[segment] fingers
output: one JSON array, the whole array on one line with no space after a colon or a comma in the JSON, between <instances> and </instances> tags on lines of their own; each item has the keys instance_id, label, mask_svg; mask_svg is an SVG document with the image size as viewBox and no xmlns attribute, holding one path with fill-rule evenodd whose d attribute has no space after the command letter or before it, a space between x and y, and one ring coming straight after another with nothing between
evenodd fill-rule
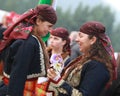
<instances>
[{"instance_id":1,"label":"fingers","mask_svg":"<svg viewBox=\"0 0 120 96\"><path fill-rule=\"evenodd\" d=\"M52 79L56 77L57 75L54 69L52 68L51 68L47 70L47 76Z\"/></svg>"}]
</instances>

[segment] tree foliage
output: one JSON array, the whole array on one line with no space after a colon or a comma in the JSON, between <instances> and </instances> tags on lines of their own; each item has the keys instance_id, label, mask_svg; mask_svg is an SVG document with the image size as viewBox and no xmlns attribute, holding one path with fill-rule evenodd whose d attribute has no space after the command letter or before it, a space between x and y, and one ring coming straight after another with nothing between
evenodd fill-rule
<instances>
[{"instance_id":1,"label":"tree foliage","mask_svg":"<svg viewBox=\"0 0 120 96\"><path fill-rule=\"evenodd\" d=\"M0 9L8 11L14 11L20 14L21 13L22 13L31 8L33 8L38 4L38 0L0 0Z\"/></svg>"}]
</instances>

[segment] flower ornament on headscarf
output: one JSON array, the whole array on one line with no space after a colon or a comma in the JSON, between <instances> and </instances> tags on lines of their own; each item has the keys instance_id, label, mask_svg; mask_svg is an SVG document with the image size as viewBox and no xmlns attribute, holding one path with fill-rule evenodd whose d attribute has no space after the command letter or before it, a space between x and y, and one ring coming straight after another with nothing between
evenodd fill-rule
<instances>
[{"instance_id":1,"label":"flower ornament on headscarf","mask_svg":"<svg viewBox=\"0 0 120 96\"><path fill-rule=\"evenodd\" d=\"M55 24L57 20L57 16L55 11L51 6L44 4L43 5L39 5L33 9L30 10L26 12L18 18L16 22L5 31L3 35L4 35L3 38L4 39L0 41L0 52L8 45L10 44L12 40L17 39L17 37L19 37L18 35L22 35L20 36L22 40L23 37L23 39L27 39L27 38L29 34L25 32L16 32L15 34L15 31L13 29L17 27L19 25L23 23L24 25L24 23L27 24L35 24L35 19L39 16L41 16L44 20L49 22L53 24ZM17 36L11 36L12 35L10 34L15 35ZM27 25L23 26L21 27L27 27L25 26ZM31 28L27 28L30 29L31 31ZM13 38L14 37L16 38Z\"/></svg>"},{"instance_id":2,"label":"flower ornament on headscarf","mask_svg":"<svg viewBox=\"0 0 120 96\"><path fill-rule=\"evenodd\" d=\"M89 35L93 35L100 39L100 41L101 41L103 46L108 54L109 54L110 58L109 58L113 66L113 79L116 79L117 77L117 71L116 73L117 69L117 66L116 61L114 56L114 52L111 42L109 38L105 33L105 27L102 23L95 21L91 21L87 22L81 26L80 31L81 32Z\"/></svg>"}]
</instances>

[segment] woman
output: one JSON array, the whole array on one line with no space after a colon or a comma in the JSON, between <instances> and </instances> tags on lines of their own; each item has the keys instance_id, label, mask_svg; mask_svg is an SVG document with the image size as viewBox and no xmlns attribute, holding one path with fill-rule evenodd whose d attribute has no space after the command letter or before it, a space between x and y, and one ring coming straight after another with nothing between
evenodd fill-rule
<instances>
[{"instance_id":1,"label":"woman","mask_svg":"<svg viewBox=\"0 0 120 96\"><path fill-rule=\"evenodd\" d=\"M54 87L49 91L53 90L56 94L56 96L99 96L99 95L104 88L104 87L108 87L112 80L116 78L116 71L115 73L116 63L114 57L114 53L109 39L107 35L105 33L105 26L99 22L95 21L89 21L82 25L80 29L79 36L76 40L80 46L80 51L84 54L72 61L71 62L66 69L62 74L58 81L54 81L55 76L56 78L56 74L55 72L52 68L48 70L48 72L47 76L51 79L51 83L50 84Z\"/></svg>"},{"instance_id":2,"label":"woman","mask_svg":"<svg viewBox=\"0 0 120 96\"><path fill-rule=\"evenodd\" d=\"M69 34L66 28L60 27L57 28L52 30L51 30L50 34L51 33L49 40L49 45L47 49L50 57L50 62L52 60L52 56L55 55L61 55L63 59L64 63L63 61L64 65L62 66L65 66L69 63L70 59L70 43Z\"/></svg>"},{"instance_id":3,"label":"woman","mask_svg":"<svg viewBox=\"0 0 120 96\"><path fill-rule=\"evenodd\" d=\"M61 73L65 66L67 66L67 65L70 61L70 43L69 34L67 29L62 27L57 27L59 28L56 28L50 31L49 45L48 45L47 49L50 59L50 67L54 68L54 70L56 70L58 74L58 76L55 78L54 79L60 78L59 77L60 75L59 74ZM49 85L48 81L49 82L48 80L45 85L45 82L41 83L41 81L44 81L45 80L46 81L45 77L44 80L43 80L43 77L39 77L37 86L36 87L36 96L41 96L42 93L42 96L46 96L45 94L47 93L45 92L48 85ZM41 88L45 87L44 88L44 89ZM41 90L43 91L38 91Z\"/></svg>"},{"instance_id":4,"label":"woman","mask_svg":"<svg viewBox=\"0 0 120 96\"><path fill-rule=\"evenodd\" d=\"M35 8L28 11L22 15L20 17L15 23L4 32L4 38L1 42L0 40L0 51L3 56L4 62L4 75L3 82L0 87L0 96L7 96L5 95L12 96L34 96L35 90L35 85L37 80L39 76L46 76L46 70L48 66L49 68L49 61L48 56L45 50L45 45L41 38L42 37L46 35L52 28L53 26L56 22L57 18L56 13L52 7L48 5L46 5L42 4L44 5L39 5L35 7Z\"/></svg>"}]
</instances>

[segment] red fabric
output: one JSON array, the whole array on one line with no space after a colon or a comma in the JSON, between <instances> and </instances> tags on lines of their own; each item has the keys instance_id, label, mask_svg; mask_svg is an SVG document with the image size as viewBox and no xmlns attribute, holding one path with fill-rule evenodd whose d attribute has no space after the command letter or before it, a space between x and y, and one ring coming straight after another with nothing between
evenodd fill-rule
<instances>
[{"instance_id":1,"label":"red fabric","mask_svg":"<svg viewBox=\"0 0 120 96\"><path fill-rule=\"evenodd\" d=\"M62 27L58 27L58 28L51 30L51 32L50 33L55 36L62 38L64 40L68 39L69 37L69 33L67 29Z\"/></svg>"},{"instance_id":2,"label":"red fabric","mask_svg":"<svg viewBox=\"0 0 120 96\"><path fill-rule=\"evenodd\" d=\"M22 96L36 96L35 93L35 91L37 79L31 79L29 81L28 79L25 83L24 92L23 94L25 94ZM9 83L9 79L5 77L3 77L3 81L5 85L8 85Z\"/></svg>"},{"instance_id":3,"label":"red fabric","mask_svg":"<svg viewBox=\"0 0 120 96\"><path fill-rule=\"evenodd\" d=\"M17 17L18 19L20 15L12 11L12 12L9 13L6 17L6 19L7 27L13 24L17 19Z\"/></svg>"},{"instance_id":4,"label":"red fabric","mask_svg":"<svg viewBox=\"0 0 120 96\"><path fill-rule=\"evenodd\" d=\"M3 61L1 59L0 64L0 75L3 75Z\"/></svg>"},{"instance_id":5,"label":"red fabric","mask_svg":"<svg viewBox=\"0 0 120 96\"><path fill-rule=\"evenodd\" d=\"M2 79L5 85L8 85L9 83L9 79L5 77L2 78Z\"/></svg>"}]
</instances>

